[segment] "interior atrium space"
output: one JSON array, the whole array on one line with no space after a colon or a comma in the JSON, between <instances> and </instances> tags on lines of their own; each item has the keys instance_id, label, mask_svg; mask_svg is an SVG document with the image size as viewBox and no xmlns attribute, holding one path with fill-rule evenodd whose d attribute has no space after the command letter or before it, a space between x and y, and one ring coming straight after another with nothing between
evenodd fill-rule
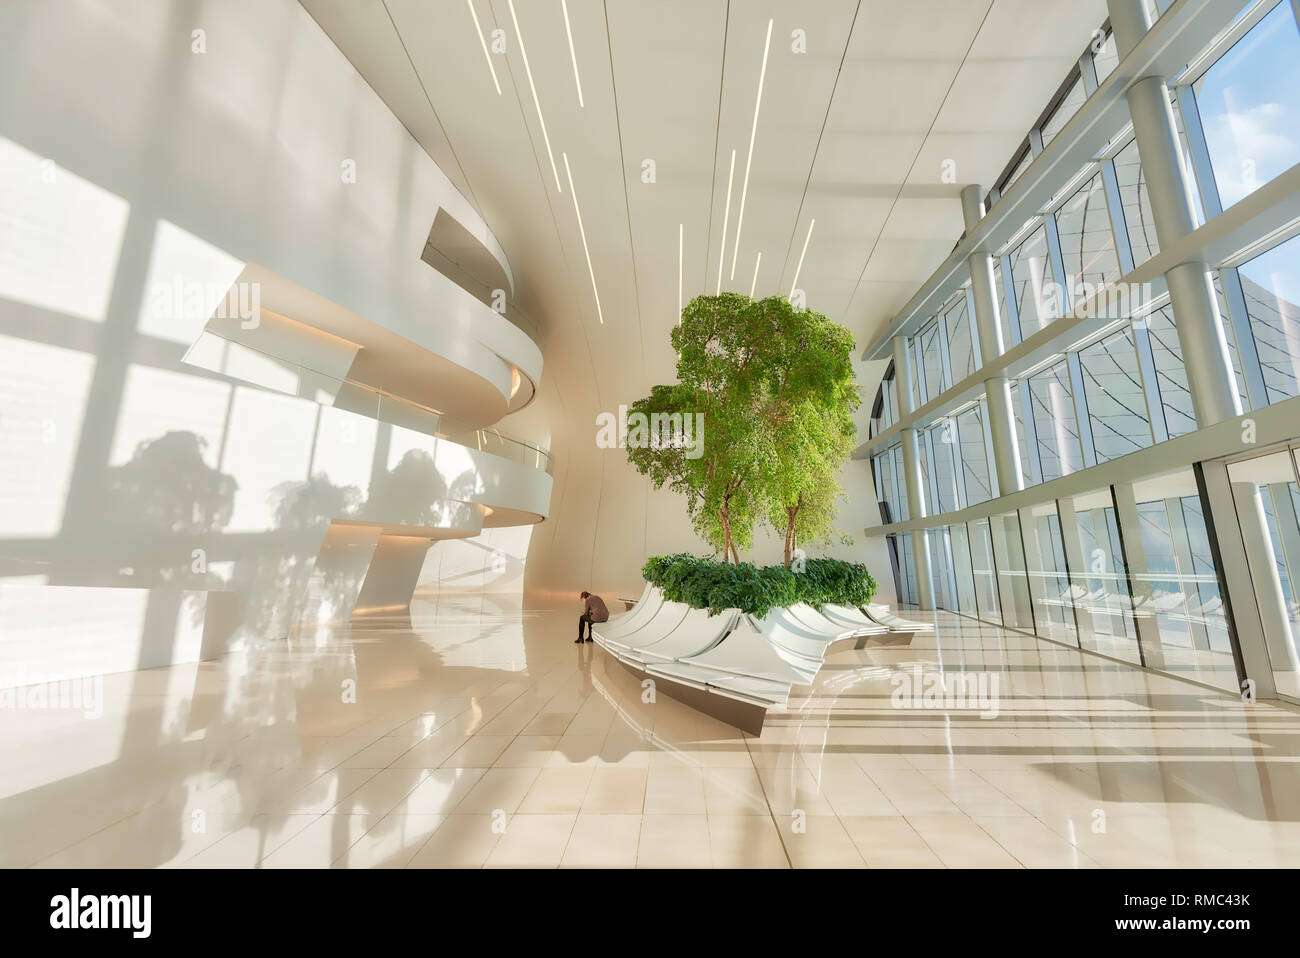
<instances>
[{"instance_id":1,"label":"interior atrium space","mask_svg":"<svg viewBox=\"0 0 1300 958\"><path fill-rule=\"evenodd\" d=\"M624 894L681 908L685 888L717 899L706 869L813 869L833 896L843 869L928 870L889 878L892 920L932 924L937 899L970 922L997 908L1002 937L1074 934L1202 933L1228 945L1286 917L1281 870L1300 865L1300 0L2 0L0 24L0 848L10 928L181 940L215 901L268 920L345 896L356 911L419 929L436 869L454 869L475 901L498 897L510 868L565 871L519 907L580 895L595 868L627 886L590 903L614 923ZM975 885L953 872L997 868L1007 877ZM331 942L329 923L312 917L304 934Z\"/></svg>"}]
</instances>

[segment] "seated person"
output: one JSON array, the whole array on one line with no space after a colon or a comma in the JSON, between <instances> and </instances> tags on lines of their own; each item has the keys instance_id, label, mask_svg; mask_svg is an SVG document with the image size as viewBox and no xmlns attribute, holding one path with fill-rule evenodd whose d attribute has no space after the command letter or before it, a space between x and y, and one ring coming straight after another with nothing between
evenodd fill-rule
<instances>
[{"instance_id":1,"label":"seated person","mask_svg":"<svg viewBox=\"0 0 1300 958\"><path fill-rule=\"evenodd\" d=\"M587 591L583 591L579 597L585 602L584 613L580 615L578 637L574 644L584 643L583 628L585 622L587 633L585 641L592 642L591 631L592 623L597 622L602 623L608 621L609 616L607 608L602 598Z\"/></svg>"}]
</instances>

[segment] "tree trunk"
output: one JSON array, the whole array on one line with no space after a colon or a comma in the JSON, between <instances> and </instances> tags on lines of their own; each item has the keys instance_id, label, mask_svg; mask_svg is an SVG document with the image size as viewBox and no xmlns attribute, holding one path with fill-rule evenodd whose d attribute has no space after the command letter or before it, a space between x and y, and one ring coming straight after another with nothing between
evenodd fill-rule
<instances>
[{"instance_id":1,"label":"tree trunk","mask_svg":"<svg viewBox=\"0 0 1300 958\"><path fill-rule=\"evenodd\" d=\"M721 520L724 538L724 562L730 562L733 549L731 541L728 508L724 505L719 511L719 515Z\"/></svg>"}]
</instances>

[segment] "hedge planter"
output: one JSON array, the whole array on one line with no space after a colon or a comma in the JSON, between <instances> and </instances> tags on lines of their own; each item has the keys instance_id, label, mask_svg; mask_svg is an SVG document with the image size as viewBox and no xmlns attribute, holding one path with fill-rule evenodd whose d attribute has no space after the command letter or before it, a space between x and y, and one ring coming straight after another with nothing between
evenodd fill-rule
<instances>
[{"instance_id":1,"label":"hedge planter","mask_svg":"<svg viewBox=\"0 0 1300 958\"><path fill-rule=\"evenodd\" d=\"M876 591L876 583L864 565L831 558L807 559L794 568L781 565L759 567L746 563L736 564L685 554L651 557L641 569L645 580L662 591L666 599L718 614L728 609L736 609L762 620L772 608L785 608L802 602L815 607L827 604L855 607L867 606Z\"/></svg>"}]
</instances>

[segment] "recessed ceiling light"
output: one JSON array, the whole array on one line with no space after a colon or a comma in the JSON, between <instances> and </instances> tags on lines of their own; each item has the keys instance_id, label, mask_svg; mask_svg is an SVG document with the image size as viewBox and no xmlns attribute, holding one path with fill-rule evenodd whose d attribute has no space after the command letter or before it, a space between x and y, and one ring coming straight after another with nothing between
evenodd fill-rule
<instances>
[{"instance_id":1,"label":"recessed ceiling light","mask_svg":"<svg viewBox=\"0 0 1300 958\"><path fill-rule=\"evenodd\" d=\"M815 222L815 217L810 222L792 284L790 294L788 298L792 298L797 285L798 280L807 250Z\"/></svg>"},{"instance_id":2,"label":"recessed ceiling light","mask_svg":"<svg viewBox=\"0 0 1300 958\"><path fill-rule=\"evenodd\" d=\"M773 24L773 19L769 19L757 92L746 166L741 198L730 277L734 281L736 264L743 220L749 178L764 83Z\"/></svg>"},{"instance_id":3,"label":"recessed ceiling light","mask_svg":"<svg viewBox=\"0 0 1300 958\"><path fill-rule=\"evenodd\" d=\"M509 7L516 32L516 37L534 102L548 155L555 179L558 191L562 192L561 182L558 175L558 168L555 164L547 130L526 51L525 45L519 25L515 9L514 0L509 0Z\"/></svg>"},{"instance_id":4,"label":"recessed ceiling light","mask_svg":"<svg viewBox=\"0 0 1300 958\"><path fill-rule=\"evenodd\" d=\"M491 55L488 49L474 5L473 0L467 0L467 4L470 10L483 52L489 68L496 91L500 96L502 92L495 70Z\"/></svg>"},{"instance_id":5,"label":"recessed ceiling light","mask_svg":"<svg viewBox=\"0 0 1300 958\"><path fill-rule=\"evenodd\" d=\"M729 175L724 215L724 219L720 249L719 270L715 295L720 294L720 287L723 270L723 263L725 259L725 248L734 175L736 152L733 148L731 155Z\"/></svg>"},{"instance_id":6,"label":"recessed ceiling light","mask_svg":"<svg viewBox=\"0 0 1300 958\"><path fill-rule=\"evenodd\" d=\"M761 262L761 251L757 254L753 277L751 284L750 297L752 300L756 287L756 282L760 264Z\"/></svg>"},{"instance_id":7,"label":"recessed ceiling light","mask_svg":"<svg viewBox=\"0 0 1300 958\"><path fill-rule=\"evenodd\" d=\"M570 25L570 21L567 6L567 0L562 0L562 10L574 74L580 108L585 108L576 54Z\"/></svg>"},{"instance_id":8,"label":"recessed ceiling light","mask_svg":"<svg viewBox=\"0 0 1300 958\"><path fill-rule=\"evenodd\" d=\"M600 322L603 326L603 313L601 309L597 285L584 228L575 187L573 181L571 170L567 157L567 153L562 153L562 158L564 163L574 205L585 255L593 288L593 292Z\"/></svg>"}]
</instances>

